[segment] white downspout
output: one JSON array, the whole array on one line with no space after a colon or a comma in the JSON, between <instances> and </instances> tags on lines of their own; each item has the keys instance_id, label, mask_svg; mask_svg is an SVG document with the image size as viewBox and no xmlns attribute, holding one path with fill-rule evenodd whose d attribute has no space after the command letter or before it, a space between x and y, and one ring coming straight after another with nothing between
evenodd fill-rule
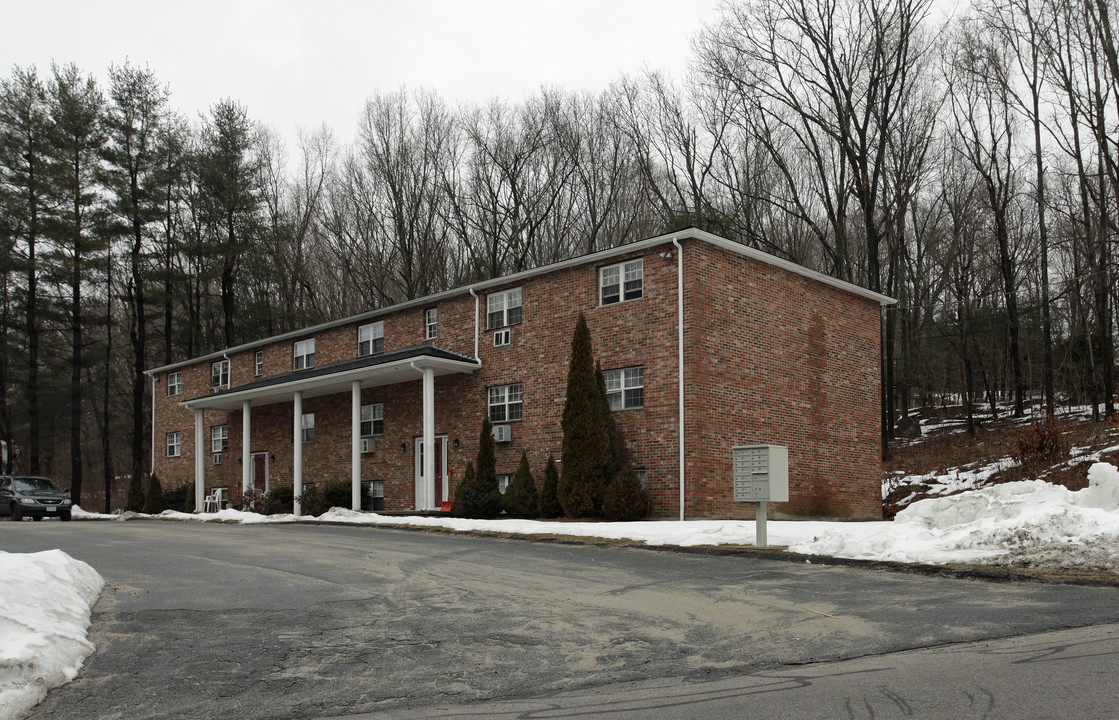
<instances>
[{"instance_id":1,"label":"white downspout","mask_svg":"<svg viewBox=\"0 0 1119 720\"><path fill-rule=\"evenodd\" d=\"M676 249L677 261L677 288L678 334L678 435L679 457L679 518L682 522L685 518L685 453L684 364L684 324L683 269L682 246L674 236L672 242Z\"/></svg>"},{"instance_id":2,"label":"white downspout","mask_svg":"<svg viewBox=\"0 0 1119 720\"><path fill-rule=\"evenodd\" d=\"M152 389L151 398L152 402L151 415L151 454L150 473L154 474L156 446L155 419L156 417L156 384L158 380L158 375L147 373L152 381Z\"/></svg>"},{"instance_id":3,"label":"white downspout","mask_svg":"<svg viewBox=\"0 0 1119 720\"><path fill-rule=\"evenodd\" d=\"M479 325L478 316L480 299L471 286L468 290L470 294L474 299L475 303L474 316L474 359L479 361Z\"/></svg>"}]
</instances>

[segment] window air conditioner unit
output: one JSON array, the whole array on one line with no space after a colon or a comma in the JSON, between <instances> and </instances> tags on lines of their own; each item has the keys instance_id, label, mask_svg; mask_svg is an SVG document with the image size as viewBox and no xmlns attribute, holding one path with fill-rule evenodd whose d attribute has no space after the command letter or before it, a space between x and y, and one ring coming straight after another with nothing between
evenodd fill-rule
<instances>
[{"instance_id":1,"label":"window air conditioner unit","mask_svg":"<svg viewBox=\"0 0 1119 720\"><path fill-rule=\"evenodd\" d=\"M222 453L218 452L213 454L213 461L214 465L218 465L222 464Z\"/></svg>"},{"instance_id":2,"label":"window air conditioner unit","mask_svg":"<svg viewBox=\"0 0 1119 720\"><path fill-rule=\"evenodd\" d=\"M364 454L371 453L375 451L375 441L371 438L361 438L360 443L360 451Z\"/></svg>"},{"instance_id":3,"label":"window air conditioner unit","mask_svg":"<svg viewBox=\"0 0 1119 720\"><path fill-rule=\"evenodd\" d=\"M511 433L511 427L508 425L497 425L492 428L493 437L495 442L509 442L512 440Z\"/></svg>"},{"instance_id":4,"label":"window air conditioner unit","mask_svg":"<svg viewBox=\"0 0 1119 720\"><path fill-rule=\"evenodd\" d=\"M511 344L511 329L500 330L494 333L494 347L506 346Z\"/></svg>"}]
</instances>

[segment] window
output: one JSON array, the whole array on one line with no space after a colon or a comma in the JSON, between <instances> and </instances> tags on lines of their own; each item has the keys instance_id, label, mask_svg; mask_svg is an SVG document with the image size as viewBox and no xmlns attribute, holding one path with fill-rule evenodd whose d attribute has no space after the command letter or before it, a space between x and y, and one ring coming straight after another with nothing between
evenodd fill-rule
<instances>
[{"instance_id":1,"label":"window","mask_svg":"<svg viewBox=\"0 0 1119 720\"><path fill-rule=\"evenodd\" d=\"M522 385L518 383L508 385L492 387L488 389L489 415L491 423L499 423L522 420Z\"/></svg>"},{"instance_id":2,"label":"window","mask_svg":"<svg viewBox=\"0 0 1119 720\"><path fill-rule=\"evenodd\" d=\"M315 413L304 413L301 419L302 443L308 443L313 442L315 438Z\"/></svg>"},{"instance_id":3,"label":"window","mask_svg":"<svg viewBox=\"0 0 1119 720\"><path fill-rule=\"evenodd\" d=\"M315 338L311 339L300 341L294 343L294 355L293 370L299 370L315 367Z\"/></svg>"},{"instance_id":4,"label":"window","mask_svg":"<svg viewBox=\"0 0 1119 720\"><path fill-rule=\"evenodd\" d=\"M182 371L176 371L168 374L167 385L167 392L168 396L176 396L182 393Z\"/></svg>"},{"instance_id":5,"label":"window","mask_svg":"<svg viewBox=\"0 0 1119 720\"><path fill-rule=\"evenodd\" d=\"M258 377L263 375L264 369L263 351L256 351L255 355L254 376Z\"/></svg>"},{"instance_id":6,"label":"window","mask_svg":"<svg viewBox=\"0 0 1119 720\"><path fill-rule=\"evenodd\" d=\"M384 323L381 321L371 324L360 326L358 330L358 356L364 356L378 354L382 353L384 349Z\"/></svg>"},{"instance_id":7,"label":"window","mask_svg":"<svg viewBox=\"0 0 1119 720\"><path fill-rule=\"evenodd\" d=\"M611 409L615 410L644 407L643 366L634 367L607 371L603 373L609 402Z\"/></svg>"},{"instance_id":8,"label":"window","mask_svg":"<svg viewBox=\"0 0 1119 720\"><path fill-rule=\"evenodd\" d=\"M634 469L633 471L640 485L643 489L647 487L646 482L646 469Z\"/></svg>"},{"instance_id":9,"label":"window","mask_svg":"<svg viewBox=\"0 0 1119 720\"><path fill-rule=\"evenodd\" d=\"M230 383L230 361L226 359L212 363L212 389L217 390L223 388L228 388Z\"/></svg>"},{"instance_id":10,"label":"window","mask_svg":"<svg viewBox=\"0 0 1119 720\"><path fill-rule=\"evenodd\" d=\"M521 294L520 287L491 294L487 297L488 329L492 329L520 323L522 319Z\"/></svg>"},{"instance_id":11,"label":"window","mask_svg":"<svg viewBox=\"0 0 1119 720\"><path fill-rule=\"evenodd\" d=\"M513 476L509 474L499 474L497 476L499 491L503 496L512 480Z\"/></svg>"},{"instance_id":12,"label":"window","mask_svg":"<svg viewBox=\"0 0 1119 720\"><path fill-rule=\"evenodd\" d=\"M181 432L171 432L166 434L166 447L167 457L179 457L181 454Z\"/></svg>"},{"instance_id":13,"label":"window","mask_svg":"<svg viewBox=\"0 0 1119 720\"><path fill-rule=\"evenodd\" d=\"M438 313L437 308L430 308L425 311L425 338L429 340L438 338L437 337Z\"/></svg>"},{"instance_id":14,"label":"window","mask_svg":"<svg viewBox=\"0 0 1119 720\"><path fill-rule=\"evenodd\" d=\"M228 450L228 425L217 425L211 427L211 451L214 453L220 453Z\"/></svg>"},{"instance_id":15,"label":"window","mask_svg":"<svg viewBox=\"0 0 1119 720\"><path fill-rule=\"evenodd\" d=\"M600 272L600 290L601 304L604 305L641 298L643 293L643 259L639 259L602 268Z\"/></svg>"},{"instance_id":16,"label":"window","mask_svg":"<svg viewBox=\"0 0 1119 720\"><path fill-rule=\"evenodd\" d=\"M360 437L378 436L383 435L384 430L383 421L383 403L362 405L360 411Z\"/></svg>"}]
</instances>

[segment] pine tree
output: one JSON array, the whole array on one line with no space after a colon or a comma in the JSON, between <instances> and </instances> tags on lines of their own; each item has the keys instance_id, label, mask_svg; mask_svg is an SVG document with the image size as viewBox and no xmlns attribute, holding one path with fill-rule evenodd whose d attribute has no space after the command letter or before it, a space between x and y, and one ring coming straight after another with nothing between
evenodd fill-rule
<instances>
[{"instance_id":1,"label":"pine tree","mask_svg":"<svg viewBox=\"0 0 1119 720\"><path fill-rule=\"evenodd\" d=\"M560 517L563 513L563 508L557 497L559 477L553 456L549 454L545 468L543 484L538 499L538 518L553 518Z\"/></svg>"},{"instance_id":2,"label":"pine tree","mask_svg":"<svg viewBox=\"0 0 1119 720\"><path fill-rule=\"evenodd\" d=\"M572 341L572 352L567 380L566 399L562 419L563 438L562 443L563 471L559 482L558 497L566 515L575 518L593 516L600 505L603 486L602 470L603 436L601 407L592 353L590 332L584 316L580 311Z\"/></svg>"},{"instance_id":3,"label":"pine tree","mask_svg":"<svg viewBox=\"0 0 1119 720\"><path fill-rule=\"evenodd\" d=\"M649 516L651 503L647 490L641 486L636 474L631 469L625 469L617 479L605 489L603 503L603 515L607 520L616 521L631 521L643 519Z\"/></svg>"},{"instance_id":4,"label":"pine tree","mask_svg":"<svg viewBox=\"0 0 1119 720\"><path fill-rule=\"evenodd\" d=\"M489 519L498 517L502 509L502 496L499 490L496 474L496 451L492 433L492 427L487 416L483 423L475 465L468 465L462 482L457 489L452 507L452 513L458 517Z\"/></svg>"},{"instance_id":5,"label":"pine tree","mask_svg":"<svg viewBox=\"0 0 1119 720\"><path fill-rule=\"evenodd\" d=\"M530 468L526 451L522 451L522 455L518 468L503 497L503 504L507 517L531 519L538 517L538 492Z\"/></svg>"},{"instance_id":6,"label":"pine tree","mask_svg":"<svg viewBox=\"0 0 1119 720\"><path fill-rule=\"evenodd\" d=\"M619 446L617 424L609 402L604 376L600 365L596 360L595 373L599 399L598 403L600 426L602 431L601 442L601 473L603 480L604 489L616 479L621 468L620 450Z\"/></svg>"},{"instance_id":7,"label":"pine tree","mask_svg":"<svg viewBox=\"0 0 1119 720\"><path fill-rule=\"evenodd\" d=\"M143 512L149 514L161 514L166 508L165 500L160 481L156 475L152 474L149 483L147 492L143 504Z\"/></svg>"},{"instance_id":8,"label":"pine tree","mask_svg":"<svg viewBox=\"0 0 1119 720\"><path fill-rule=\"evenodd\" d=\"M145 496L142 487L142 483L140 474L136 468L132 475L127 492L124 509L127 512L143 512Z\"/></svg>"},{"instance_id":9,"label":"pine tree","mask_svg":"<svg viewBox=\"0 0 1119 720\"><path fill-rule=\"evenodd\" d=\"M468 461L462 478L455 488L452 504L451 514L455 517L467 518L473 517L471 505L472 497L476 480L473 461Z\"/></svg>"}]
</instances>

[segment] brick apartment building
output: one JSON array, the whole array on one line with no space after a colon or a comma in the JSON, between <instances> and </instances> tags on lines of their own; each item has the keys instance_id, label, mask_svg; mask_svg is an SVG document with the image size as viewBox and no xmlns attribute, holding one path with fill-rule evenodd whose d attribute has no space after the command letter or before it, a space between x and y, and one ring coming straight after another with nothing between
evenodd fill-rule
<instances>
[{"instance_id":1,"label":"brick apartment building","mask_svg":"<svg viewBox=\"0 0 1119 720\"><path fill-rule=\"evenodd\" d=\"M484 415L497 427L497 471L510 478L524 449L539 483L549 452L560 462L562 414L572 335L580 309L586 316L623 442L623 460L642 477L652 497L654 518L753 518L753 504L733 501L731 446L752 443L788 446L790 502L770 506L771 516L880 518L880 307L891 299L693 228L250 343L148 371L153 381L153 469L166 488L193 482L197 504L216 489L233 500L246 488L301 487L335 480L351 483L353 508L432 511L447 506L468 461L474 458Z\"/></svg>"}]
</instances>

